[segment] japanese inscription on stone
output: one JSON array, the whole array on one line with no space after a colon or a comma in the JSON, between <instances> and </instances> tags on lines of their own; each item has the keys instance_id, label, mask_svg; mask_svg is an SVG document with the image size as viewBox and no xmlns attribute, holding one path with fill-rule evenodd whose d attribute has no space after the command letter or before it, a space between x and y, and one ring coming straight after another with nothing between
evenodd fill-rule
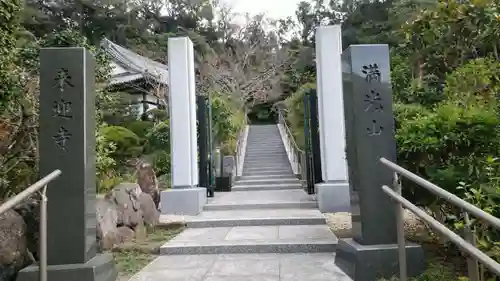
<instances>
[{"instance_id":1,"label":"japanese inscription on stone","mask_svg":"<svg viewBox=\"0 0 500 281\"><path fill-rule=\"evenodd\" d=\"M377 118L378 113L383 112L383 108L381 95L376 89L378 88L372 84L381 82L381 73L378 64L374 63L373 64L363 65L361 71L364 75L364 81L368 84L369 88L368 93L365 94L365 100L364 98L365 106L365 112L371 114L372 121L370 126L366 128L368 136L378 136L382 134L384 127L378 123Z\"/></svg>"},{"instance_id":2,"label":"japanese inscription on stone","mask_svg":"<svg viewBox=\"0 0 500 281\"><path fill-rule=\"evenodd\" d=\"M67 69L61 68L56 74L54 80L54 88L58 89L60 93L59 99L55 100L52 107L53 117L64 119L72 119L72 114L71 102L65 100L63 94L66 88L73 88L74 86L71 80L72 79ZM66 151L68 142L71 140L72 135L64 126L60 126L58 131L56 133L52 138L56 144L61 150Z\"/></svg>"}]
</instances>

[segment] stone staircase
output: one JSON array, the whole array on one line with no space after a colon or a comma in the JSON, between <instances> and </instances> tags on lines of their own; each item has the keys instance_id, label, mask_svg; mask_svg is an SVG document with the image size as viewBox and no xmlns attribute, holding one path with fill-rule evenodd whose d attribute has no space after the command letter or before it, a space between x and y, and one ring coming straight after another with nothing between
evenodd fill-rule
<instances>
[{"instance_id":1,"label":"stone staircase","mask_svg":"<svg viewBox=\"0 0 500 281\"><path fill-rule=\"evenodd\" d=\"M256 125L250 127L242 176L234 185L231 192L217 193L209 201L200 215L186 218L188 228L183 232L160 248L160 257L138 274L135 278L152 278L132 280L211 280L229 280L233 281L260 280L351 280L334 265L334 256L337 240L326 224L325 217L317 209L317 202L303 190L298 179L294 176L276 125ZM168 279L169 274L175 275L179 269L172 268L172 264L180 264L185 274L184 279ZM155 271L162 267L162 278L155 279L150 271Z\"/></svg>"}]
</instances>

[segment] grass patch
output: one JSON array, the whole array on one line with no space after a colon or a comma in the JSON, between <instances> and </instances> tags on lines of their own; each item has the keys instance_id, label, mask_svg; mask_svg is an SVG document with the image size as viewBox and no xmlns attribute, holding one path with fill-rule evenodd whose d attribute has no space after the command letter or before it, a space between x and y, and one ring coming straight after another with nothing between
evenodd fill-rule
<instances>
[{"instance_id":1,"label":"grass patch","mask_svg":"<svg viewBox=\"0 0 500 281\"><path fill-rule=\"evenodd\" d=\"M179 224L174 225L164 226L159 226L153 229L148 230L148 234L145 240L133 240L119 245L112 250L112 253L119 271L119 281L126 280L138 272L158 256L160 247L166 242L173 238L178 234L184 230L184 226Z\"/></svg>"},{"instance_id":2,"label":"grass patch","mask_svg":"<svg viewBox=\"0 0 500 281\"><path fill-rule=\"evenodd\" d=\"M409 278L410 281L455 281L459 280L456 274L450 268L449 264L442 263L442 260L428 259L428 267L426 271L418 277L414 278ZM390 279L380 279L377 281L398 281L401 279L394 277Z\"/></svg>"}]
</instances>

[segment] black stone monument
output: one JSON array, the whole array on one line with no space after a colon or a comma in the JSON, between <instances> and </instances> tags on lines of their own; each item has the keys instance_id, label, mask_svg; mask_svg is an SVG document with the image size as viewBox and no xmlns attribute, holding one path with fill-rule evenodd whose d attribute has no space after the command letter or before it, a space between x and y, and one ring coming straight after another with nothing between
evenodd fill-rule
<instances>
[{"instance_id":1,"label":"black stone monument","mask_svg":"<svg viewBox=\"0 0 500 281\"><path fill-rule=\"evenodd\" d=\"M95 81L95 59L85 48L46 48L41 50L40 57L41 64L40 75L40 114L39 121L40 129L39 142L40 174L45 175L59 168L62 172L60 177L49 184L47 192L48 200L48 235L47 239L48 271L48 281L115 281L117 274L113 258L110 254L97 254L96 229L97 221L95 203L96 198L95 187ZM38 266L31 266L21 271L16 281L38 281Z\"/></svg>"},{"instance_id":2,"label":"black stone monument","mask_svg":"<svg viewBox=\"0 0 500 281\"><path fill-rule=\"evenodd\" d=\"M392 108L392 90L390 82L390 62L388 45L376 45L352 45L342 53L342 61L344 106L346 125L346 147L351 193L351 198L357 198L358 204L351 203L352 215L352 238L340 240L337 248L336 261L337 265L356 281L370 281L394 276L399 274L395 205L380 187L384 185L392 186L393 172L379 162L380 157L396 162L396 146L394 132L394 118ZM407 244L408 274L415 277L425 269L423 252L420 246L413 244Z\"/></svg>"}]
</instances>

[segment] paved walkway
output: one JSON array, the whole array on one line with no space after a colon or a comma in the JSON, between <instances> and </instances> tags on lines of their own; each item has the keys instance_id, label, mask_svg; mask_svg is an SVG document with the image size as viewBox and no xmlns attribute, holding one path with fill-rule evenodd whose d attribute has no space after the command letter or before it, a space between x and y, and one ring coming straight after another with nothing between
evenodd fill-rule
<instances>
[{"instance_id":1,"label":"paved walkway","mask_svg":"<svg viewBox=\"0 0 500 281\"><path fill-rule=\"evenodd\" d=\"M317 209L317 203L313 197L304 192L298 179L294 177L276 125L251 126L244 164L243 177L233 185L233 191L225 193L216 193L215 197L211 198L200 215L186 218L188 229L161 247L161 256L132 278L131 281L265 281L310 281L345 281L352 280L334 265L334 254L338 239L330 230L326 224L325 217Z\"/></svg>"}]
</instances>

